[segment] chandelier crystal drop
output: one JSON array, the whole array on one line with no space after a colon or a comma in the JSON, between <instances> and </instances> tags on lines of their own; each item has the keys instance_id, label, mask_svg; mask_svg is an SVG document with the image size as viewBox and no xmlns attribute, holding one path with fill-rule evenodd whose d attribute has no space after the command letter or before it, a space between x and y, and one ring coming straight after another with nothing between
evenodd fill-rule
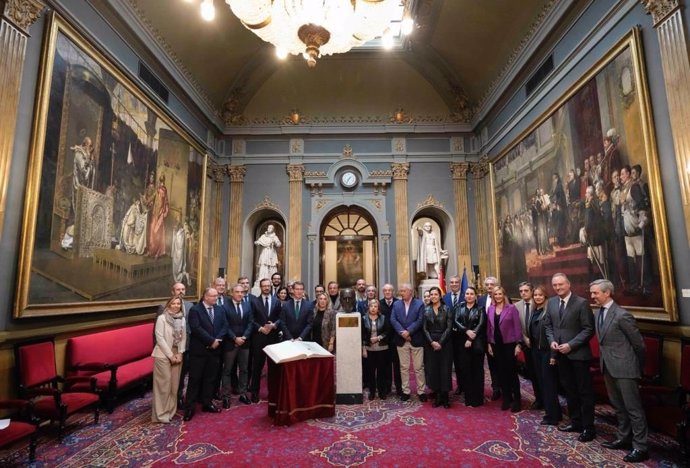
<instances>
[{"instance_id":1,"label":"chandelier crystal drop","mask_svg":"<svg viewBox=\"0 0 690 468\"><path fill-rule=\"evenodd\" d=\"M225 0L235 15L240 19L244 26L265 41L274 45L278 51L286 51L290 54L304 56L309 66L314 68L317 57L346 52L379 36L388 28L393 13L400 0Z\"/></svg>"}]
</instances>

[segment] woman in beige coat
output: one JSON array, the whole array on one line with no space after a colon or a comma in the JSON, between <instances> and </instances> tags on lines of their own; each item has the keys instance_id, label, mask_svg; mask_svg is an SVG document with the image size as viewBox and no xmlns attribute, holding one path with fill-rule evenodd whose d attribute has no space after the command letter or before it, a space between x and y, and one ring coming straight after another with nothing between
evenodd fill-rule
<instances>
[{"instance_id":1,"label":"woman in beige coat","mask_svg":"<svg viewBox=\"0 0 690 468\"><path fill-rule=\"evenodd\" d=\"M156 343L152 355L154 359L152 412L152 422L169 423L177 411L177 393L179 384L182 358L186 342L186 325L184 316L182 312L182 300L178 295L167 301L163 313L158 316L155 326L155 333Z\"/></svg>"}]
</instances>

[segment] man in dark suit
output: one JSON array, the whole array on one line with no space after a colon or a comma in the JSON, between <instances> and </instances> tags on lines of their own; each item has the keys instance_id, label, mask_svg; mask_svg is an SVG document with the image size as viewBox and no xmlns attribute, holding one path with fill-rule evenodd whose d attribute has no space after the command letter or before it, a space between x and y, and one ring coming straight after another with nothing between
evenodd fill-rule
<instances>
[{"instance_id":1,"label":"man in dark suit","mask_svg":"<svg viewBox=\"0 0 690 468\"><path fill-rule=\"evenodd\" d=\"M461 297L461 278L457 275L453 275L448 279L449 290L443 297L443 302L452 312L455 317L456 309L464 301L464 297ZM459 334L454 332L452 335L453 353L454 357L453 364L455 369L456 381L457 384L456 393L458 395L462 394L461 367L460 357L461 355L461 348L463 348L467 338L463 336L455 336Z\"/></svg>"},{"instance_id":2,"label":"man in dark suit","mask_svg":"<svg viewBox=\"0 0 690 468\"><path fill-rule=\"evenodd\" d=\"M197 400L200 396L204 411L216 413L221 411L212 402L213 387L218 373L221 346L223 338L227 332L227 325L223 308L217 305L218 293L214 288L205 288L202 300L190 309L188 318L191 332L189 338L189 363L190 367L184 420L189 421L193 417Z\"/></svg>"},{"instance_id":3,"label":"man in dark suit","mask_svg":"<svg viewBox=\"0 0 690 468\"><path fill-rule=\"evenodd\" d=\"M304 297L304 283L300 281L296 281L293 285L293 297L282 306L280 317L280 323L285 340L298 340L302 341L307 340L311 333L313 317L313 304Z\"/></svg>"},{"instance_id":4,"label":"man in dark suit","mask_svg":"<svg viewBox=\"0 0 690 468\"><path fill-rule=\"evenodd\" d=\"M408 283L403 283L399 288L400 295L402 300L395 302L392 307L391 323L396 333L394 341L399 355L403 394L400 400L405 401L410 400L410 362L414 368L417 386L417 393L421 402L425 402L427 398L425 392L424 353L424 335L422 330L424 310L424 303L413 296L412 286Z\"/></svg>"},{"instance_id":5,"label":"man in dark suit","mask_svg":"<svg viewBox=\"0 0 690 468\"><path fill-rule=\"evenodd\" d=\"M541 387L538 377L538 374L535 368L532 356L531 344L529 337L529 324L535 308L532 300L533 288L532 284L528 282L521 282L519 285L519 293L522 299L515 304L518 310L522 330L523 340L522 350L525 358L525 366L527 377L531 380L535 399L530 408L531 409L543 409L543 403Z\"/></svg>"},{"instance_id":6,"label":"man in dark suit","mask_svg":"<svg viewBox=\"0 0 690 468\"><path fill-rule=\"evenodd\" d=\"M240 401L245 404L251 404L246 394L247 393L250 340L253 324L251 307L243 302L244 290L243 286L238 283L231 288L231 299L223 308L227 323L227 331L226 338L223 343L223 361L222 390L223 408L229 408L232 391L232 376L236 362L239 375L237 387Z\"/></svg>"},{"instance_id":7,"label":"man in dark suit","mask_svg":"<svg viewBox=\"0 0 690 468\"><path fill-rule=\"evenodd\" d=\"M397 346L389 346L388 353L389 359L386 364L387 371L385 375L385 381L386 395L391 393L393 381L395 384L397 396L401 397L403 395L400 368L400 362L397 350ZM388 318L389 322L392 315L392 309L393 305L398 299L394 297L394 287L390 284L385 284L382 288L383 298L380 299L380 313ZM391 367L392 369L392 379L391 376Z\"/></svg>"},{"instance_id":8,"label":"man in dark suit","mask_svg":"<svg viewBox=\"0 0 690 468\"><path fill-rule=\"evenodd\" d=\"M570 282L564 273L555 273L552 278L552 287L557 295L548 300L544 322L546 335L552 350L557 353L557 363L560 382L566 393L570 423L557 429L567 432L581 432L578 440L582 442L592 441L596 436L594 425L594 395L589 367L592 357L589 342L594 333L594 317L587 300L572 293Z\"/></svg>"},{"instance_id":9,"label":"man in dark suit","mask_svg":"<svg viewBox=\"0 0 690 468\"><path fill-rule=\"evenodd\" d=\"M483 307L486 313L491 304L493 291L498 284L498 279L492 276L487 276L484 281L486 293L477 299L477 303L480 308ZM491 379L492 395L492 401L498 400L501 396L500 384L500 380L498 375L494 357L490 355L487 350L486 354L489 367ZM505 299L510 303L510 297Z\"/></svg>"},{"instance_id":10,"label":"man in dark suit","mask_svg":"<svg viewBox=\"0 0 690 468\"><path fill-rule=\"evenodd\" d=\"M600 346L600 367L603 374L609 399L616 411L618 422L618 429L615 441L601 443L604 447L612 449L633 449L623 458L625 462L634 463L641 462L648 459L648 429L644 410L640 397L638 385L645 359L645 346L634 317L628 312L613 301L612 296L615 287L609 280L599 279L590 284L591 299L600 307L596 317L596 331Z\"/></svg>"},{"instance_id":11,"label":"man in dark suit","mask_svg":"<svg viewBox=\"0 0 690 468\"><path fill-rule=\"evenodd\" d=\"M281 274L276 272L271 275L271 282L272 284L271 289L272 287L271 293L274 297L276 295L277 291L282 285L282 278Z\"/></svg>"},{"instance_id":12,"label":"man in dark suit","mask_svg":"<svg viewBox=\"0 0 690 468\"><path fill-rule=\"evenodd\" d=\"M327 292L329 296L331 303L331 308L337 311L341 309L340 302L339 286L337 282L331 280L327 285Z\"/></svg>"},{"instance_id":13,"label":"man in dark suit","mask_svg":"<svg viewBox=\"0 0 690 468\"><path fill-rule=\"evenodd\" d=\"M251 376L249 388L251 395L251 401L255 403L259 402L260 379L266 360L266 355L263 351L264 347L278 342L278 328L280 324L280 316L281 304L277 297L271 294L272 285L270 279L264 278L259 283L261 295L253 299L253 332L251 340L251 349L252 359Z\"/></svg>"}]
</instances>

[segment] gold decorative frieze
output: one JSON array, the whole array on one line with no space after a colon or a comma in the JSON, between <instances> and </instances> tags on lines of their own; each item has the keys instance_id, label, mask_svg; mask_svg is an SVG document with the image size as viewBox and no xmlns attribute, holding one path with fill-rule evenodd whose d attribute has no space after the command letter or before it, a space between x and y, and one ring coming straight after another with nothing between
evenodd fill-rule
<instances>
[{"instance_id":1,"label":"gold decorative frieze","mask_svg":"<svg viewBox=\"0 0 690 468\"><path fill-rule=\"evenodd\" d=\"M0 0L0 12L3 18L10 22L19 29L28 35L28 29L39 17L45 7L45 3L39 0Z\"/></svg>"},{"instance_id":2,"label":"gold decorative frieze","mask_svg":"<svg viewBox=\"0 0 690 468\"><path fill-rule=\"evenodd\" d=\"M246 167L243 165L231 165L227 167L227 172L230 177L230 182L243 182L246 174Z\"/></svg>"},{"instance_id":3,"label":"gold decorative frieze","mask_svg":"<svg viewBox=\"0 0 690 468\"><path fill-rule=\"evenodd\" d=\"M304 173L304 177L327 177L327 173L324 171L305 171Z\"/></svg>"},{"instance_id":4,"label":"gold decorative frieze","mask_svg":"<svg viewBox=\"0 0 690 468\"><path fill-rule=\"evenodd\" d=\"M641 0L642 3L647 13L651 15L654 23L655 27L663 21L679 7L679 0Z\"/></svg>"},{"instance_id":5,"label":"gold decorative frieze","mask_svg":"<svg viewBox=\"0 0 690 468\"><path fill-rule=\"evenodd\" d=\"M304 178L304 174L305 170L303 164L288 164L286 169L289 176L289 182L302 182Z\"/></svg>"},{"instance_id":6,"label":"gold decorative frieze","mask_svg":"<svg viewBox=\"0 0 690 468\"><path fill-rule=\"evenodd\" d=\"M262 209L269 209L273 210L278 211L280 208L278 204L273 202L268 195L265 195L262 201L256 205L255 209L259 210Z\"/></svg>"},{"instance_id":7,"label":"gold decorative frieze","mask_svg":"<svg viewBox=\"0 0 690 468\"><path fill-rule=\"evenodd\" d=\"M427 198L423 201L419 203L418 202L417 208L419 209L427 207L433 207L443 209L443 204L440 203L432 194L428 194Z\"/></svg>"},{"instance_id":8,"label":"gold decorative frieze","mask_svg":"<svg viewBox=\"0 0 690 468\"><path fill-rule=\"evenodd\" d=\"M374 170L369 173L370 177L392 177L393 173L391 170Z\"/></svg>"},{"instance_id":9,"label":"gold decorative frieze","mask_svg":"<svg viewBox=\"0 0 690 468\"><path fill-rule=\"evenodd\" d=\"M455 180L467 180L467 175L470 169L470 163L450 163L450 166L452 174L452 178Z\"/></svg>"},{"instance_id":10,"label":"gold decorative frieze","mask_svg":"<svg viewBox=\"0 0 690 468\"><path fill-rule=\"evenodd\" d=\"M391 166L392 171L394 180L407 180L409 171L409 163L393 163Z\"/></svg>"}]
</instances>

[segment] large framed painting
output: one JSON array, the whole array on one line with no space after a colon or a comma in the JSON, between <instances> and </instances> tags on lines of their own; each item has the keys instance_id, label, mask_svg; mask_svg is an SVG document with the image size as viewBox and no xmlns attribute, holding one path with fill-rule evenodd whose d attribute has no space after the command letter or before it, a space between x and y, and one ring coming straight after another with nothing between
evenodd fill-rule
<instances>
[{"instance_id":1,"label":"large framed painting","mask_svg":"<svg viewBox=\"0 0 690 468\"><path fill-rule=\"evenodd\" d=\"M137 308L156 304L169 294L171 284L175 281L186 283L188 295L200 295L200 284L204 189L206 158L203 149L124 74L54 12L47 25L35 111L23 226L17 296L14 313L16 317L69 314Z\"/></svg>"},{"instance_id":2,"label":"large framed painting","mask_svg":"<svg viewBox=\"0 0 690 468\"><path fill-rule=\"evenodd\" d=\"M677 312L658 159L639 30L634 28L586 74L492 163L496 258L501 283L511 295L517 296L518 283L525 280L550 287L552 274L559 272L567 274L575 293L589 298L589 282L606 277L615 285L615 300L642 318L668 321L677 319Z\"/></svg>"}]
</instances>

